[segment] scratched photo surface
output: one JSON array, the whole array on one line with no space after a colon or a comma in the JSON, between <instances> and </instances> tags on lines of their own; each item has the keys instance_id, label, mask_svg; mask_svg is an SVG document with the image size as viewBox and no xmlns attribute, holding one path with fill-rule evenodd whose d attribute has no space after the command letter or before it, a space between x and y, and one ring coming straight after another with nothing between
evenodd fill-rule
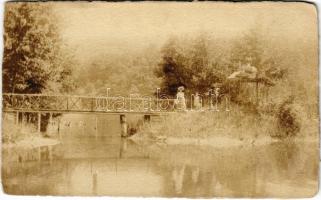
<instances>
[{"instance_id":1,"label":"scratched photo surface","mask_svg":"<svg viewBox=\"0 0 321 200\"><path fill-rule=\"evenodd\" d=\"M317 10L313 4L300 2L253 2L239 3L217 2L65 2L6 2L4 13L4 49L2 68L2 134L1 179L3 192L12 195L105 196L162 197L288 197L297 198L314 196L318 191L319 152L318 73L318 43Z\"/></svg>"}]
</instances>

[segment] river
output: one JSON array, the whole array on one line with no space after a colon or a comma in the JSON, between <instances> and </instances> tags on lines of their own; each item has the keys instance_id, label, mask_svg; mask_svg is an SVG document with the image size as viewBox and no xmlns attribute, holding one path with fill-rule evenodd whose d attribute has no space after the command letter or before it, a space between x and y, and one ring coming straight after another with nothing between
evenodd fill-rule
<instances>
[{"instance_id":1,"label":"river","mask_svg":"<svg viewBox=\"0 0 321 200\"><path fill-rule=\"evenodd\" d=\"M13 163L9 166L3 165L2 181L5 191L10 194L41 195L98 195L121 196L150 196L173 197L299 197L313 196L317 191L318 185L318 143L275 142L267 145L249 145L219 148L196 145L167 145L161 142L157 143L142 143L138 144L128 139L120 138L120 132L119 117L100 117L98 125L98 136L93 127L94 119L89 117L81 120L89 121L85 127L72 126L62 130L62 144L55 146L53 150L53 158L51 162L45 159L40 162L34 161L26 161L22 163ZM7 173L7 168L11 168L10 173Z\"/></svg>"}]
</instances>

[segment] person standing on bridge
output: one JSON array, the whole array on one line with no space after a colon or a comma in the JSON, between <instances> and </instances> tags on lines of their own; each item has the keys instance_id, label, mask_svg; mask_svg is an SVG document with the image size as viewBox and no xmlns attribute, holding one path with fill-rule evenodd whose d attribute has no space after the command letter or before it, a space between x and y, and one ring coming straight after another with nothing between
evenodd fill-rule
<instances>
[{"instance_id":1,"label":"person standing on bridge","mask_svg":"<svg viewBox=\"0 0 321 200\"><path fill-rule=\"evenodd\" d=\"M178 91L176 97L176 102L175 100L176 108L179 110L186 110L186 105L184 92L184 88L185 87L181 86L179 88L178 86Z\"/></svg>"},{"instance_id":2,"label":"person standing on bridge","mask_svg":"<svg viewBox=\"0 0 321 200\"><path fill-rule=\"evenodd\" d=\"M202 104L199 93L197 91L194 96L194 100L193 103L194 107L196 110L200 110L202 106Z\"/></svg>"}]
</instances>

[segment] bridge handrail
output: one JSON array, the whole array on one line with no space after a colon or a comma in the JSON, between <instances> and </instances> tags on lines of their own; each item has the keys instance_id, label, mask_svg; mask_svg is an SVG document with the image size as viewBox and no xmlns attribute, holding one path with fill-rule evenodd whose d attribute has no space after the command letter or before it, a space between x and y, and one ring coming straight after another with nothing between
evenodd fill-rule
<instances>
[{"instance_id":1,"label":"bridge handrail","mask_svg":"<svg viewBox=\"0 0 321 200\"><path fill-rule=\"evenodd\" d=\"M154 97L153 98L149 97L131 97L113 96L91 96L79 95L75 95L51 94L36 94L18 93L4 93L1 95L6 96L24 96L43 97L61 97L80 98L84 98L93 99L91 98L98 99L123 99L142 100L150 100L169 101L173 101L176 99L162 99L160 98L158 99Z\"/></svg>"}]
</instances>

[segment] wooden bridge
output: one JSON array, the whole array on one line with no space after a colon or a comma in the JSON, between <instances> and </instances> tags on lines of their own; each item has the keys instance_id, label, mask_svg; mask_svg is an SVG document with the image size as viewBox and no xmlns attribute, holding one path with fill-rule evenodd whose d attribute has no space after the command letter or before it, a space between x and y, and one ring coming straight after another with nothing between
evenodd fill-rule
<instances>
[{"instance_id":1,"label":"wooden bridge","mask_svg":"<svg viewBox=\"0 0 321 200\"><path fill-rule=\"evenodd\" d=\"M119 97L96 96L82 96L60 95L31 94L30 94L21 94L3 93L3 112L39 112L62 113L94 113L117 114L135 113L142 114L159 115L174 111L174 99L159 99L148 97L125 97L117 96Z\"/></svg>"},{"instance_id":2,"label":"wooden bridge","mask_svg":"<svg viewBox=\"0 0 321 200\"><path fill-rule=\"evenodd\" d=\"M148 97L138 97L132 96L128 97L116 96L112 97L106 96L87 96L65 95L32 94L25 94L3 93L2 98L3 112L36 112L59 113L92 113L115 114L126 114L128 113L139 114L160 115L182 110L179 107L175 106L175 99ZM217 99L213 98L212 101L208 107L214 108L216 103L217 107ZM228 111L229 100L226 98L224 101L224 105ZM192 102L191 98L186 100ZM194 110L190 106L189 110Z\"/></svg>"},{"instance_id":3,"label":"wooden bridge","mask_svg":"<svg viewBox=\"0 0 321 200\"><path fill-rule=\"evenodd\" d=\"M33 94L25 94L3 93L2 98L3 113L11 112L16 113L16 119L15 121L19 123L19 112L21 117L23 117L23 113L37 113L38 115L37 119L38 123L38 132L40 132L41 126L41 115L50 113L49 123L51 123L53 114L56 113L60 114L65 113L77 113L100 114L115 114L120 116L120 123L123 124L126 122L126 114L140 114L144 116L144 120L149 121L151 116L167 115L167 114L179 111L183 111L183 109L178 108L175 104L175 99L130 96L126 97L116 96L118 97L100 96L83 96L61 95ZM210 102L210 108L215 110L215 103L217 110L217 98L215 102L216 103ZM229 111L227 106L228 102L226 100L225 103L226 111ZM193 101L192 98L190 104Z\"/></svg>"}]
</instances>

